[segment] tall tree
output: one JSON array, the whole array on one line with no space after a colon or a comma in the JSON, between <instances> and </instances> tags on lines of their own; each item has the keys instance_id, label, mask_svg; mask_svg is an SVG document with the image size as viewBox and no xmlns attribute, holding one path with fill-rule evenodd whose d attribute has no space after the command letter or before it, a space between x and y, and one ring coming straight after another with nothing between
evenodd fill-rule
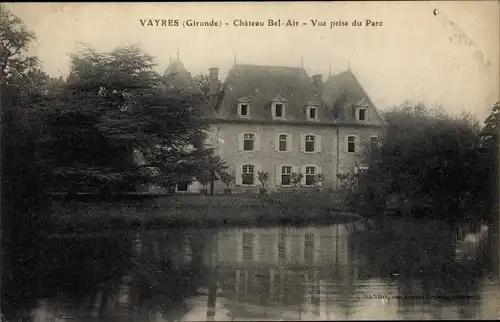
<instances>
[{"instance_id":1,"label":"tall tree","mask_svg":"<svg viewBox=\"0 0 500 322\"><path fill-rule=\"evenodd\" d=\"M0 49L1 129L1 212L2 290L2 309L5 314L17 297L22 297L28 283L22 280L32 272L38 270L37 261L40 251L38 245L45 221L40 177L43 172L43 163L37 152L37 139L43 127L44 111L48 104L41 94L42 85L48 76L39 69L37 57L27 55L28 46L35 38L19 18L9 12L4 4L0 4Z\"/></svg>"},{"instance_id":2,"label":"tall tree","mask_svg":"<svg viewBox=\"0 0 500 322\"><path fill-rule=\"evenodd\" d=\"M126 187L132 189L138 183L154 183L170 187L178 181L190 181L200 166L217 163L212 151L203 145L204 130L208 127L203 118L201 106L204 102L196 96L169 92L162 86L160 77L153 69L155 65L153 57L143 53L137 46L118 48L108 53L101 53L89 48L85 48L72 56L71 69L72 76L67 85L67 96L56 109L54 116L52 151L59 151L53 155L55 178L68 182L102 187L122 189ZM66 157L60 158L60 150L66 151Z\"/></svg>"}]
</instances>

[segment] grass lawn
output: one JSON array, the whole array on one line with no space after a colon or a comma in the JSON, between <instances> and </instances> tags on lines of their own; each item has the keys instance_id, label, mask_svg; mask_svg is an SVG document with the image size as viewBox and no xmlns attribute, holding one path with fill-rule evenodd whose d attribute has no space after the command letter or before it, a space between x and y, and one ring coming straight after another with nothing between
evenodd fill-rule
<instances>
[{"instance_id":1,"label":"grass lawn","mask_svg":"<svg viewBox=\"0 0 500 322\"><path fill-rule=\"evenodd\" d=\"M306 203L302 203L295 197L288 197L291 203L286 198L269 200L260 198L237 196L170 196L141 201L103 202L98 203L70 201L72 202L56 201L52 202L50 211L49 222L54 231L61 232L77 232L114 229L135 229L141 227L149 228L168 227L202 227L286 225L327 224L347 221L361 218L353 212L333 210L311 200Z\"/></svg>"}]
</instances>

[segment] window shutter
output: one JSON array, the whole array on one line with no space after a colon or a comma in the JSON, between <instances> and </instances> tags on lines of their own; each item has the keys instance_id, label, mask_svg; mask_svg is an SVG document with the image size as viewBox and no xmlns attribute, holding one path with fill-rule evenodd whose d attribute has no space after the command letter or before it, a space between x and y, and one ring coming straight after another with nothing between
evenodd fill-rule
<instances>
[{"instance_id":1,"label":"window shutter","mask_svg":"<svg viewBox=\"0 0 500 322\"><path fill-rule=\"evenodd\" d=\"M360 151L360 137L356 136L355 139L355 153L359 153Z\"/></svg>"},{"instance_id":2,"label":"window shutter","mask_svg":"<svg viewBox=\"0 0 500 322\"><path fill-rule=\"evenodd\" d=\"M281 184L281 167L280 165L276 165L275 168L275 183L278 188Z\"/></svg>"},{"instance_id":3,"label":"window shutter","mask_svg":"<svg viewBox=\"0 0 500 322\"><path fill-rule=\"evenodd\" d=\"M279 132L276 136L275 143L275 151L279 151L279 146L280 142L279 140L280 134Z\"/></svg>"},{"instance_id":4,"label":"window shutter","mask_svg":"<svg viewBox=\"0 0 500 322\"><path fill-rule=\"evenodd\" d=\"M235 185L237 186L241 186L242 184L242 165L237 165L235 171Z\"/></svg>"},{"instance_id":5,"label":"window shutter","mask_svg":"<svg viewBox=\"0 0 500 322\"><path fill-rule=\"evenodd\" d=\"M303 174L300 184L301 186L305 186L306 182L306 166L302 166L300 172L301 173Z\"/></svg>"},{"instance_id":6,"label":"window shutter","mask_svg":"<svg viewBox=\"0 0 500 322\"><path fill-rule=\"evenodd\" d=\"M275 103L272 103L271 106L272 116L273 118L276 116L275 109L276 111L275 107Z\"/></svg>"},{"instance_id":7,"label":"window shutter","mask_svg":"<svg viewBox=\"0 0 500 322\"><path fill-rule=\"evenodd\" d=\"M322 135L317 135L316 137L317 143L315 147L316 148L316 152L320 153L321 151L322 153Z\"/></svg>"},{"instance_id":8,"label":"window shutter","mask_svg":"<svg viewBox=\"0 0 500 322\"><path fill-rule=\"evenodd\" d=\"M321 166L317 166L316 171L317 169L317 174L323 173L322 172L322 167ZM322 186L322 183L318 183L318 186Z\"/></svg>"},{"instance_id":9,"label":"window shutter","mask_svg":"<svg viewBox=\"0 0 500 322\"><path fill-rule=\"evenodd\" d=\"M305 135L303 134L301 134L301 139L300 146L301 152L304 152L305 150Z\"/></svg>"},{"instance_id":10,"label":"window shutter","mask_svg":"<svg viewBox=\"0 0 500 322\"><path fill-rule=\"evenodd\" d=\"M289 152L293 150L292 146L293 146L292 134L288 134L290 135L287 135L287 151L289 151Z\"/></svg>"},{"instance_id":11,"label":"window shutter","mask_svg":"<svg viewBox=\"0 0 500 322\"><path fill-rule=\"evenodd\" d=\"M344 140L344 152L347 153L348 153L348 136L350 135L345 135L347 136L341 137L341 140Z\"/></svg>"},{"instance_id":12,"label":"window shutter","mask_svg":"<svg viewBox=\"0 0 500 322\"><path fill-rule=\"evenodd\" d=\"M238 136L238 149L239 151L243 151L244 139L244 133L239 133Z\"/></svg>"},{"instance_id":13,"label":"window shutter","mask_svg":"<svg viewBox=\"0 0 500 322\"><path fill-rule=\"evenodd\" d=\"M255 147L254 147L256 151L259 151L260 149L260 133L255 133Z\"/></svg>"},{"instance_id":14,"label":"window shutter","mask_svg":"<svg viewBox=\"0 0 500 322\"><path fill-rule=\"evenodd\" d=\"M255 164L255 168L254 179L255 183L257 186L261 186L262 184L259 180L259 178L258 173L262 171L262 168L260 164Z\"/></svg>"}]
</instances>

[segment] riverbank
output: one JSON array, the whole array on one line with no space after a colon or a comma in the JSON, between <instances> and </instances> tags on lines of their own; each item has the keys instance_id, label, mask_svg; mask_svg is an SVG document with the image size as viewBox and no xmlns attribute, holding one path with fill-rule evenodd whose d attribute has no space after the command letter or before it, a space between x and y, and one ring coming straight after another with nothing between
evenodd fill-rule
<instances>
[{"instance_id":1,"label":"riverbank","mask_svg":"<svg viewBox=\"0 0 500 322\"><path fill-rule=\"evenodd\" d=\"M149 229L165 227L227 227L285 225L320 225L351 221L362 218L354 211L350 211L329 199L327 203L312 199L305 201L309 196L302 197L292 196L270 196L266 198L258 198L251 196L180 196L176 196L149 198L145 200L136 200L113 202L56 201L51 203L48 221L48 228L59 233L64 232L79 233L89 231L118 230L126 230L142 228Z\"/></svg>"}]
</instances>

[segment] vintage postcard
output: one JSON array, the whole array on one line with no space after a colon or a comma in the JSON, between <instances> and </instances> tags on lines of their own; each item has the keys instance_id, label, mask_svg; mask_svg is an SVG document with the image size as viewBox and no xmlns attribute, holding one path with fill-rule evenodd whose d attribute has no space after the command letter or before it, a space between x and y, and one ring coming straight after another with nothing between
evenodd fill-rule
<instances>
[{"instance_id":1,"label":"vintage postcard","mask_svg":"<svg viewBox=\"0 0 500 322\"><path fill-rule=\"evenodd\" d=\"M1 196L1 321L171 321L485 319L500 319L499 127L500 123L500 1L426 1L105 3L6 3L0 4Z\"/></svg>"}]
</instances>

